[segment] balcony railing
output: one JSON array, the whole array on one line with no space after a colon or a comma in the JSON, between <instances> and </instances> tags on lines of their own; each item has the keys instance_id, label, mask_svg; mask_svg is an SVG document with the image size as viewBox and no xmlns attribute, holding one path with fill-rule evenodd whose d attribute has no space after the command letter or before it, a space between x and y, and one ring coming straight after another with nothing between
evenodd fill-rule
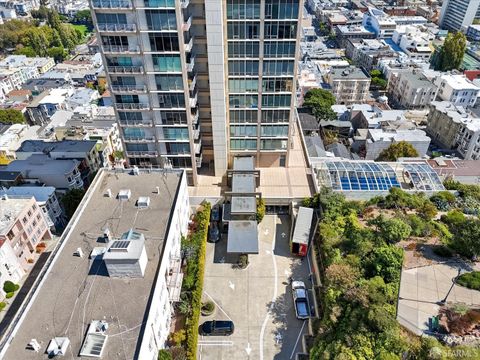
<instances>
[{"instance_id":1,"label":"balcony railing","mask_svg":"<svg viewBox=\"0 0 480 360\"><path fill-rule=\"evenodd\" d=\"M194 140L198 140L200 136L200 129L194 129L193 132L193 136Z\"/></svg>"},{"instance_id":2,"label":"balcony railing","mask_svg":"<svg viewBox=\"0 0 480 360\"><path fill-rule=\"evenodd\" d=\"M197 124L198 123L199 115L198 111L194 112L193 111L191 115L192 117L192 122L193 124Z\"/></svg>"},{"instance_id":3,"label":"balcony railing","mask_svg":"<svg viewBox=\"0 0 480 360\"><path fill-rule=\"evenodd\" d=\"M124 142L131 143L150 143L155 142L155 137L151 136L147 136L143 137L124 137Z\"/></svg>"},{"instance_id":4,"label":"balcony railing","mask_svg":"<svg viewBox=\"0 0 480 360\"><path fill-rule=\"evenodd\" d=\"M195 96L189 98L190 106L192 108L196 107L197 103L197 94L193 95Z\"/></svg>"},{"instance_id":5,"label":"balcony railing","mask_svg":"<svg viewBox=\"0 0 480 360\"><path fill-rule=\"evenodd\" d=\"M194 38L192 37L189 42L184 44L184 48L186 52L191 52L191 51L193 47L193 40Z\"/></svg>"},{"instance_id":6,"label":"balcony railing","mask_svg":"<svg viewBox=\"0 0 480 360\"><path fill-rule=\"evenodd\" d=\"M200 154L200 156L197 156L195 157L196 165L197 168L200 168L202 164L203 154Z\"/></svg>"},{"instance_id":7,"label":"balcony railing","mask_svg":"<svg viewBox=\"0 0 480 360\"><path fill-rule=\"evenodd\" d=\"M106 53L139 53L141 49L137 46L117 45L103 45L103 51Z\"/></svg>"},{"instance_id":8,"label":"balcony railing","mask_svg":"<svg viewBox=\"0 0 480 360\"><path fill-rule=\"evenodd\" d=\"M156 151L126 151L126 156L129 157L158 157L158 152Z\"/></svg>"},{"instance_id":9,"label":"balcony railing","mask_svg":"<svg viewBox=\"0 0 480 360\"><path fill-rule=\"evenodd\" d=\"M175 6L175 0L137 0L136 4L137 8L143 8L141 7L150 8L156 8L154 9L163 8L174 8Z\"/></svg>"},{"instance_id":10,"label":"balcony railing","mask_svg":"<svg viewBox=\"0 0 480 360\"><path fill-rule=\"evenodd\" d=\"M153 125L153 121L141 120L143 121L132 121L120 120L120 122L119 122L121 127L150 127Z\"/></svg>"},{"instance_id":11,"label":"balcony railing","mask_svg":"<svg viewBox=\"0 0 480 360\"><path fill-rule=\"evenodd\" d=\"M116 105L117 109L122 110L147 110L150 108L148 103L116 103Z\"/></svg>"},{"instance_id":12,"label":"balcony railing","mask_svg":"<svg viewBox=\"0 0 480 360\"><path fill-rule=\"evenodd\" d=\"M144 69L143 66L108 66L107 68L109 73L119 73L126 74L143 73Z\"/></svg>"},{"instance_id":13,"label":"balcony railing","mask_svg":"<svg viewBox=\"0 0 480 360\"><path fill-rule=\"evenodd\" d=\"M168 274L166 278L166 284L168 289L170 301L175 302L180 301L180 296L183 279L183 274L181 271L181 257L170 257L170 268Z\"/></svg>"},{"instance_id":14,"label":"balcony railing","mask_svg":"<svg viewBox=\"0 0 480 360\"><path fill-rule=\"evenodd\" d=\"M182 25L182 30L185 31L189 31L190 28L192 23L192 16L190 16L187 21L185 21Z\"/></svg>"},{"instance_id":15,"label":"balcony railing","mask_svg":"<svg viewBox=\"0 0 480 360\"><path fill-rule=\"evenodd\" d=\"M131 1L127 0L92 0L92 4L93 8L106 9L131 9L132 5Z\"/></svg>"},{"instance_id":16,"label":"balcony railing","mask_svg":"<svg viewBox=\"0 0 480 360\"><path fill-rule=\"evenodd\" d=\"M195 58L193 56L189 59L191 60L187 63L187 70L188 72L192 72L194 68L195 62Z\"/></svg>"},{"instance_id":17,"label":"balcony railing","mask_svg":"<svg viewBox=\"0 0 480 360\"><path fill-rule=\"evenodd\" d=\"M136 25L134 24L124 24L112 23L114 24L108 23L98 23L97 26L99 32L135 32L136 30Z\"/></svg>"},{"instance_id":18,"label":"balcony railing","mask_svg":"<svg viewBox=\"0 0 480 360\"><path fill-rule=\"evenodd\" d=\"M183 8L187 8L190 3L190 0L180 0L181 4L182 9Z\"/></svg>"},{"instance_id":19,"label":"balcony railing","mask_svg":"<svg viewBox=\"0 0 480 360\"><path fill-rule=\"evenodd\" d=\"M196 81L196 76L194 76L193 79L192 79L188 81L189 85L189 90L193 92L195 88L196 83L197 79Z\"/></svg>"},{"instance_id":20,"label":"balcony railing","mask_svg":"<svg viewBox=\"0 0 480 360\"><path fill-rule=\"evenodd\" d=\"M139 93L146 92L147 89L145 85L118 85L115 84L111 85L112 92L136 93Z\"/></svg>"}]
</instances>

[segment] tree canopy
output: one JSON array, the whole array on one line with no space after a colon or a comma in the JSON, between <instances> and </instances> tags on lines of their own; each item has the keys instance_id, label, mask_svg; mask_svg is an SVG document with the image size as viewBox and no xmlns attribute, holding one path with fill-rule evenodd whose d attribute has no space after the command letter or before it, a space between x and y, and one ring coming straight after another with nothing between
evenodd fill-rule
<instances>
[{"instance_id":1,"label":"tree canopy","mask_svg":"<svg viewBox=\"0 0 480 360\"><path fill-rule=\"evenodd\" d=\"M0 123L3 124L14 124L18 123L22 124L25 123L25 119L23 115L20 111L13 109L0 109Z\"/></svg>"},{"instance_id":2,"label":"tree canopy","mask_svg":"<svg viewBox=\"0 0 480 360\"><path fill-rule=\"evenodd\" d=\"M397 143L392 143L389 147L381 152L379 156L376 160L379 161L397 161L398 158L405 157L418 157L419 155L416 149L409 143L405 141L401 141Z\"/></svg>"},{"instance_id":3,"label":"tree canopy","mask_svg":"<svg viewBox=\"0 0 480 360\"><path fill-rule=\"evenodd\" d=\"M63 206L64 206L67 218L69 219L72 217L81 201L82 200L85 193L86 192L82 189L72 189L68 191L67 191L61 200Z\"/></svg>"},{"instance_id":4,"label":"tree canopy","mask_svg":"<svg viewBox=\"0 0 480 360\"><path fill-rule=\"evenodd\" d=\"M313 113L318 119L323 120L332 120L336 119L336 115L331 106L335 104L336 100L335 98L329 91L321 89L311 89L305 94L303 106L311 108Z\"/></svg>"},{"instance_id":5,"label":"tree canopy","mask_svg":"<svg viewBox=\"0 0 480 360\"><path fill-rule=\"evenodd\" d=\"M454 33L450 32L447 36L443 45L439 53L435 66L436 70L445 71L449 71L455 69L459 69L462 63L464 55L466 48L466 36L461 32L456 32Z\"/></svg>"}]
</instances>

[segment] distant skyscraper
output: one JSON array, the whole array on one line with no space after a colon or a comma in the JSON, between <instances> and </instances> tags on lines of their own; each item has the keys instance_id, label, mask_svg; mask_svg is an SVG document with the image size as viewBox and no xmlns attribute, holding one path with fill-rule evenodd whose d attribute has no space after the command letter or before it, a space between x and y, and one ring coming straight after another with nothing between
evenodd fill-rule
<instances>
[{"instance_id":1,"label":"distant skyscraper","mask_svg":"<svg viewBox=\"0 0 480 360\"><path fill-rule=\"evenodd\" d=\"M91 0L94 21L125 147L129 165L186 168L190 183L196 183L197 169L201 166L209 168L218 176L224 175L235 155L246 154L255 156L257 166L287 166L292 124L294 120L295 81L299 36L299 21L304 0L204 0L192 2L188 0Z\"/></svg>"},{"instance_id":2,"label":"distant skyscraper","mask_svg":"<svg viewBox=\"0 0 480 360\"><path fill-rule=\"evenodd\" d=\"M440 26L445 29L459 31L466 31L469 25L471 25L475 19L480 19L480 0L444 0L440 16Z\"/></svg>"}]
</instances>

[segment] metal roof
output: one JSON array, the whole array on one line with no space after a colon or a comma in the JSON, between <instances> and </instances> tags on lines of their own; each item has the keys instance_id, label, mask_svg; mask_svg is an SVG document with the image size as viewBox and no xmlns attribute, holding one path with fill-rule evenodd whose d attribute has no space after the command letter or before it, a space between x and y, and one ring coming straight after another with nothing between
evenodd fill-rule
<instances>
[{"instance_id":1,"label":"metal roof","mask_svg":"<svg viewBox=\"0 0 480 360\"><path fill-rule=\"evenodd\" d=\"M228 234L227 251L228 253L251 254L258 254L258 230L256 221L233 221L229 223Z\"/></svg>"},{"instance_id":2,"label":"metal roof","mask_svg":"<svg viewBox=\"0 0 480 360\"><path fill-rule=\"evenodd\" d=\"M294 243L303 244L308 244L310 238L312 221L313 217L313 208L300 207L299 208L295 223L295 227L292 240Z\"/></svg>"}]
</instances>

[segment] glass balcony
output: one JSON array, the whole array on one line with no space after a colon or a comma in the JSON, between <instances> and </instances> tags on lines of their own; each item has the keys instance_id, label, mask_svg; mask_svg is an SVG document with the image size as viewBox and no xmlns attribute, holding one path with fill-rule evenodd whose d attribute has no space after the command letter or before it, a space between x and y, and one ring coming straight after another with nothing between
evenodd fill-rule
<instances>
[{"instance_id":1,"label":"glass balcony","mask_svg":"<svg viewBox=\"0 0 480 360\"><path fill-rule=\"evenodd\" d=\"M192 72L194 68L195 63L195 59L193 56L189 59L191 60L187 63L187 72Z\"/></svg>"},{"instance_id":2,"label":"glass balcony","mask_svg":"<svg viewBox=\"0 0 480 360\"><path fill-rule=\"evenodd\" d=\"M145 85L120 85L112 84L111 87L112 92L121 93L142 93L146 92L147 89Z\"/></svg>"},{"instance_id":3,"label":"glass balcony","mask_svg":"<svg viewBox=\"0 0 480 360\"><path fill-rule=\"evenodd\" d=\"M175 0L137 0L136 4L138 9L139 8L156 8L154 9L163 8L175 8Z\"/></svg>"},{"instance_id":4,"label":"glass balcony","mask_svg":"<svg viewBox=\"0 0 480 360\"><path fill-rule=\"evenodd\" d=\"M147 136L143 137L124 137L124 142L129 143L151 143L155 142L155 137L151 136Z\"/></svg>"},{"instance_id":5,"label":"glass balcony","mask_svg":"<svg viewBox=\"0 0 480 360\"><path fill-rule=\"evenodd\" d=\"M153 121L149 120L136 121L120 120L119 119L119 123L121 127L150 127L153 125Z\"/></svg>"},{"instance_id":6,"label":"glass balcony","mask_svg":"<svg viewBox=\"0 0 480 360\"><path fill-rule=\"evenodd\" d=\"M190 3L190 0L180 0L181 6L181 7L185 9L186 8L187 8Z\"/></svg>"},{"instance_id":7,"label":"glass balcony","mask_svg":"<svg viewBox=\"0 0 480 360\"><path fill-rule=\"evenodd\" d=\"M192 112L191 117L192 115L192 124L196 125L198 123L199 115L198 110L194 111L196 112Z\"/></svg>"},{"instance_id":8,"label":"glass balcony","mask_svg":"<svg viewBox=\"0 0 480 360\"><path fill-rule=\"evenodd\" d=\"M92 6L93 8L104 9L132 9L132 2L128 0L92 0Z\"/></svg>"},{"instance_id":9,"label":"glass balcony","mask_svg":"<svg viewBox=\"0 0 480 360\"><path fill-rule=\"evenodd\" d=\"M185 21L182 25L182 30L185 31L189 31L190 28L192 23L192 16L190 16L187 21Z\"/></svg>"},{"instance_id":10,"label":"glass balcony","mask_svg":"<svg viewBox=\"0 0 480 360\"><path fill-rule=\"evenodd\" d=\"M184 48L186 52L191 52L193 47L193 42L194 38L192 37L191 37L189 42L184 44Z\"/></svg>"},{"instance_id":11,"label":"glass balcony","mask_svg":"<svg viewBox=\"0 0 480 360\"><path fill-rule=\"evenodd\" d=\"M189 86L189 90L193 92L195 88L196 82L197 80L195 75L193 78L194 79L188 79Z\"/></svg>"},{"instance_id":12,"label":"glass balcony","mask_svg":"<svg viewBox=\"0 0 480 360\"><path fill-rule=\"evenodd\" d=\"M118 45L104 45L102 46L104 53L122 54L125 53L140 53L140 49L138 46Z\"/></svg>"},{"instance_id":13,"label":"glass balcony","mask_svg":"<svg viewBox=\"0 0 480 360\"><path fill-rule=\"evenodd\" d=\"M96 25L99 32L135 32L136 30L136 25L134 24L126 24L110 23L104 24L100 23Z\"/></svg>"},{"instance_id":14,"label":"glass balcony","mask_svg":"<svg viewBox=\"0 0 480 360\"><path fill-rule=\"evenodd\" d=\"M199 154L201 155L195 157L196 167L199 168L202 166L203 154Z\"/></svg>"},{"instance_id":15,"label":"glass balcony","mask_svg":"<svg viewBox=\"0 0 480 360\"><path fill-rule=\"evenodd\" d=\"M144 69L143 66L108 66L107 69L109 73L131 74L134 74L139 73L137 74L143 73Z\"/></svg>"},{"instance_id":16,"label":"glass balcony","mask_svg":"<svg viewBox=\"0 0 480 360\"><path fill-rule=\"evenodd\" d=\"M129 157L158 157L158 152L156 151L126 151L126 156Z\"/></svg>"},{"instance_id":17,"label":"glass balcony","mask_svg":"<svg viewBox=\"0 0 480 360\"><path fill-rule=\"evenodd\" d=\"M149 110L150 108L149 104L145 103L116 103L116 106L118 110Z\"/></svg>"},{"instance_id":18,"label":"glass balcony","mask_svg":"<svg viewBox=\"0 0 480 360\"><path fill-rule=\"evenodd\" d=\"M198 100L197 94L195 94L195 95L189 98L190 107L193 108L195 108L197 104L197 100Z\"/></svg>"}]
</instances>

